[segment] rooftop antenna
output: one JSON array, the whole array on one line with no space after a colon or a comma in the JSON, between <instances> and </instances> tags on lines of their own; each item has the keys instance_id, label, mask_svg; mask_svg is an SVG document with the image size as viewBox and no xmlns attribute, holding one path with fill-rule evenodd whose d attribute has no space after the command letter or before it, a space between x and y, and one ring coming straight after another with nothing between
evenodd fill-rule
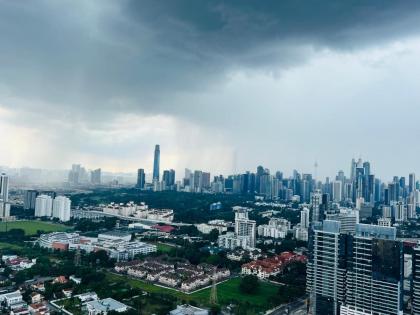
<instances>
[{"instance_id":1,"label":"rooftop antenna","mask_svg":"<svg viewBox=\"0 0 420 315\"><path fill-rule=\"evenodd\" d=\"M314 179L317 180L318 165L318 163L315 159L314 168Z\"/></svg>"}]
</instances>

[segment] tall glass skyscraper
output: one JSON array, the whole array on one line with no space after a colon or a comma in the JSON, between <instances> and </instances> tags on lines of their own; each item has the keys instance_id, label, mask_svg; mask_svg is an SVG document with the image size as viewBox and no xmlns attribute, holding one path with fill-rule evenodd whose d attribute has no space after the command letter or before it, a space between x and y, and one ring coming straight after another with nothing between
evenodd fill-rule
<instances>
[{"instance_id":1,"label":"tall glass skyscraper","mask_svg":"<svg viewBox=\"0 0 420 315\"><path fill-rule=\"evenodd\" d=\"M155 146L154 157L153 174L153 181L159 181L160 173L160 146L158 145Z\"/></svg>"}]
</instances>

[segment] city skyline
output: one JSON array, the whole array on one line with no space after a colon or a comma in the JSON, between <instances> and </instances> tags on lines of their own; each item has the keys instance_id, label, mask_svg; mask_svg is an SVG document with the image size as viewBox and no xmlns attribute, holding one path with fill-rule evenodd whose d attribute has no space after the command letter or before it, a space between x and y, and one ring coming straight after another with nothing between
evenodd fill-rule
<instances>
[{"instance_id":1,"label":"city skyline","mask_svg":"<svg viewBox=\"0 0 420 315\"><path fill-rule=\"evenodd\" d=\"M158 1L73 3L71 13L48 1L39 1L36 5L32 2L1 2L0 19L5 24L0 29L2 39L0 91L0 165L21 166L27 165L44 168L65 168L75 162L115 171L130 171L151 164L150 149L157 142L166 150L161 168L181 169L188 167L222 173L251 169L261 163L272 169L312 171L315 160L319 162L319 177L334 174L352 156L360 156L376 162L377 173L386 178L416 170L419 150L415 144L420 133L416 118L420 113L416 101L420 96L416 83L420 72L417 57L420 52L419 5L416 1L392 2L373 1L366 5L329 2L301 4L270 1L264 4L257 1L224 3L216 1L197 5L187 1L178 5ZM399 155L399 163L393 159Z\"/></svg>"}]
</instances>

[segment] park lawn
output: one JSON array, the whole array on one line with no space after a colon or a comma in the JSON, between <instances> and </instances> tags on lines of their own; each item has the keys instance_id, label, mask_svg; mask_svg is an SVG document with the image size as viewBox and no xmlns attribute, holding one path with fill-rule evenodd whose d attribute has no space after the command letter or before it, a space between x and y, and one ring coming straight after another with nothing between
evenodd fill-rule
<instances>
[{"instance_id":1,"label":"park lawn","mask_svg":"<svg viewBox=\"0 0 420 315\"><path fill-rule=\"evenodd\" d=\"M152 243L157 246L157 250L161 252L166 253L170 252L177 247L166 244L158 242L156 243Z\"/></svg>"},{"instance_id":2,"label":"park lawn","mask_svg":"<svg viewBox=\"0 0 420 315\"><path fill-rule=\"evenodd\" d=\"M0 242L0 250L18 250L22 249L22 246L20 246L16 244L7 243L3 242Z\"/></svg>"},{"instance_id":3,"label":"park lawn","mask_svg":"<svg viewBox=\"0 0 420 315\"><path fill-rule=\"evenodd\" d=\"M234 278L217 285L218 304L225 306L235 301L241 303L248 302L250 308L260 311L266 310L270 308L270 298L276 295L278 290L278 286L274 284L266 282L260 282L260 288L257 294L250 295L241 293L239 289L241 278ZM160 287L135 279L129 278L125 276L108 273L107 277L109 281L116 281L124 279L125 282L130 284L130 286L138 288L148 292L169 294L182 300L187 301L194 301L201 305L209 306L209 300L211 289L209 288L194 293L189 295L181 292Z\"/></svg>"},{"instance_id":4,"label":"park lawn","mask_svg":"<svg viewBox=\"0 0 420 315\"><path fill-rule=\"evenodd\" d=\"M46 232L65 231L71 230L71 227L56 223L40 221L13 221L11 222L0 222L0 232L6 232L6 227L7 230L16 229L23 229L26 235L36 235L38 230Z\"/></svg>"},{"instance_id":5,"label":"park lawn","mask_svg":"<svg viewBox=\"0 0 420 315\"><path fill-rule=\"evenodd\" d=\"M219 304L223 305L227 305L233 301L242 302L247 302L251 305L249 306L258 308L265 309L269 308L270 301L269 301L271 297L276 295L278 291L278 286L274 284L266 282L260 282L260 287L258 293L250 295L240 292L239 286L242 278L234 278L227 281L217 285L217 290L218 300ZM196 300L199 300L205 303L208 302L210 294L211 289L206 289L192 294L191 297Z\"/></svg>"}]
</instances>

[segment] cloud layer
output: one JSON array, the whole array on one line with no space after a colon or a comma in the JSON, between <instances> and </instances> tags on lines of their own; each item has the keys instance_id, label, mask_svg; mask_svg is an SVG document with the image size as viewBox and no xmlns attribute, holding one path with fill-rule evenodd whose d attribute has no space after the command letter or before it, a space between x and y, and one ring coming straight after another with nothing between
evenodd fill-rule
<instances>
[{"instance_id":1,"label":"cloud layer","mask_svg":"<svg viewBox=\"0 0 420 315\"><path fill-rule=\"evenodd\" d=\"M4 134L13 134L14 155L2 148L0 164L47 166L63 167L77 161L100 167L125 170L150 164L153 143L158 143L167 148L166 167L198 167L220 172L242 170L263 164L289 172L293 167L311 171L314 160L318 158L322 174L331 175L354 155L360 154L372 159L382 174L410 171L390 165L391 159L384 158L388 150L408 148L419 131L412 120L420 114L415 105L418 94L414 83L418 72L415 55L420 51L418 41L420 6L419 1L238 1L148 0L136 1L40 1L32 2L0 1L0 105L3 109L0 128ZM29 161L23 152L32 151L29 133L37 137L37 154ZM404 158L414 169L414 156L420 152L410 148L410 155Z\"/></svg>"}]
</instances>

